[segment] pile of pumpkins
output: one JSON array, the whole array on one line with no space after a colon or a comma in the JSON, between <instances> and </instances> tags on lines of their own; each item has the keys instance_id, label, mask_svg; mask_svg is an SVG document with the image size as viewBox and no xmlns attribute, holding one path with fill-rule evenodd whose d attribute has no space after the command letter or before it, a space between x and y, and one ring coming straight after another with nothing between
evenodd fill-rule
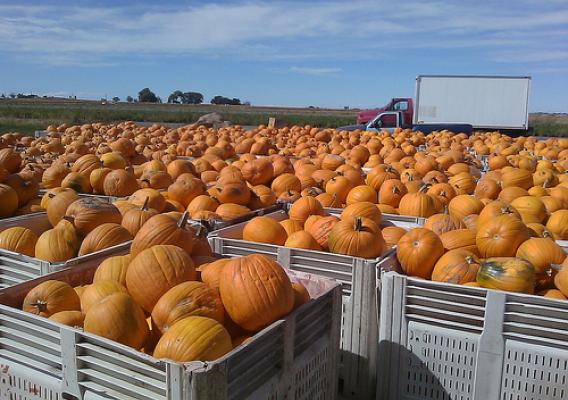
<instances>
[{"instance_id":1,"label":"pile of pumpkins","mask_svg":"<svg viewBox=\"0 0 568 400\"><path fill-rule=\"evenodd\" d=\"M144 352L158 358L182 362L215 360L251 339L254 334L310 300L310 294L301 282L292 282L281 266L267 256L255 254L233 259L214 259L197 267L191 252L191 238L184 228L179 227L173 233L177 240L163 240L169 243L176 242L184 247L168 244L157 244L141 247L133 245L129 254L107 258L97 268L90 283L74 287L62 280L47 280L30 289L22 303L23 310L105 338Z\"/></svg>"},{"instance_id":2,"label":"pile of pumpkins","mask_svg":"<svg viewBox=\"0 0 568 400\"><path fill-rule=\"evenodd\" d=\"M407 232L399 228L399 238L396 244L397 257L404 274L434 281L541 295L564 300L568 299L568 258L564 250L554 239L568 239L568 210L558 210L547 217L545 206L535 208L530 206L536 198L525 196L509 203L502 200L493 200L484 205L472 197L459 208L450 207L450 214L435 214L426 220L424 227L411 229ZM464 207L468 203L477 204L475 208ZM547 225L541 224L548 218Z\"/></svg>"}]
</instances>

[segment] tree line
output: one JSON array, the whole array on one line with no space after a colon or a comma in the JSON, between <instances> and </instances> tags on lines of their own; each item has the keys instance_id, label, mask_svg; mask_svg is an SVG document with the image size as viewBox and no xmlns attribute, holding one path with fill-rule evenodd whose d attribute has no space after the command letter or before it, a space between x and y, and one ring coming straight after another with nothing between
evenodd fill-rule
<instances>
[{"instance_id":1,"label":"tree line","mask_svg":"<svg viewBox=\"0 0 568 400\"><path fill-rule=\"evenodd\" d=\"M168 96L167 103L174 104L202 104L205 99L202 93L189 91L184 93L180 90L176 90ZM148 88L143 88L138 94L138 99L136 100L129 96L126 99L127 102L133 102L137 101L143 103L162 103L162 99L159 97L152 91ZM210 101L211 104L226 105L242 105L241 100L237 98L232 98L218 95L213 97Z\"/></svg>"}]
</instances>

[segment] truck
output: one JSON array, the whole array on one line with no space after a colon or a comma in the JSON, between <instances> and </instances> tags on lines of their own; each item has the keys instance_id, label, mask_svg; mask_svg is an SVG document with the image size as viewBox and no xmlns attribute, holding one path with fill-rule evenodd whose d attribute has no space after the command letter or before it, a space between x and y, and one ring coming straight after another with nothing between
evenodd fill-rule
<instances>
[{"instance_id":1,"label":"truck","mask_svg":"<svg viewBox=\"0 0 568 400\"><path fill-rule=\"evenodd\" d=\"M462 132L468 133L473 130L498 131L509 134L521 134L528 131L528 106L531 78L527 76L479 76L457 75L421 75L416 78L415 101L411 98L393 98L385 107L362 111L358 116L358 125L343 127L348 129L393 130L397 128L408 128L425 132L444 129L455 131L460 127Z\"/></svg>"}]
</instances>

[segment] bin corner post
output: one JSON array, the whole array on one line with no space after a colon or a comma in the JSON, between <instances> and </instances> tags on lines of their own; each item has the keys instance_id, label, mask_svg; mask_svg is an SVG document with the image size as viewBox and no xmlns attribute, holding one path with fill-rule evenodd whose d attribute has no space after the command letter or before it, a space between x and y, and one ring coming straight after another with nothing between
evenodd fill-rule
<instances>
[{"instance_id":1,"label":"bin corner post","mask_svg":"<svg viewBox=\"0 0 568 400\"><path fill-rule=\"evenodd\" d=\"M339 382L340 343L341 329L342 301L342 294L341 285L335 288L333 295L332 320L331 326L330 343L330 347L332 350L329 360L331 366L330 371L330 375L331 379L329 391L329 398L334 399L337 397Z\"/></svg>"},{"instance_id":2,"label":"bin corner post","mask_svg":"<svg viewBox=\"0 0 568 400\"><path fill-rule=\"evenodd\" d=\"M187 374L182 364L174 363L166 363L167 394L167 398L171 399L190 400L190 396L186 394L191 392L185 388L184 385L188 380L186 375Z\"/></svg>"},{"instance_id":3,"label":"bin corner post","mask_svg":"<svg viewBox=\"0 0 568 400\"><path fill-rule=\"evenodd\" d=\"M209 239L208 240L213 252L214 253L218 254L222 254L221 249L222 251L222 243L221 243L223 239L220 238L216 236L212 236L214 237L209 237Z\"/></svg>"},{"instance_id":4,"label":"bin corner post","mask_svg":"<svg viewBox=\"0 0 568 400\"><path fill-rule=\"evenodd\" d=\"M352 325L344 328L351 331L351 339L346 350L352 353L356 365L344 365L343 368L347 370L345 375L349 377L344 384L344 392L356 395L357 398L372 398L375 394L378 341L378 329L376 291L376 265L364 259L356 258L353 263L353 284L348 312L352 316L348 319Z\"/></svg>"},{"instance_id":5,"label":"bin corner post","mask_svg":"<svg viewBox=\"0 0 568 400\"><path fill-rule=\"evenodd\" d=\"M483 330L479 340L475 377L474 392L474 400L492 399L496 399L500 398L504 352L503 326L505 313L506 293L489 290L486 297L485 318Z\"/></svg>"},{"instance_id":6,"label":"bin corner post","mask_svg":"<svg viewBox=\"0 0 568 400\"><path fill-rule=\"evenodd\" d=\"M60 331L61 341L62 374L62 392L71 395L76 398L80 399L83 398L79 384L78 367L77 363L78 359L77 348L77 338L78 336L76 332L70 328L62 327Z\"/></svg>"},{"instance_id":7,"label":"bin corner post","mask_svg":"<svg viewBox=\"0 0 568 400\"><path fill-rule=\"evenodd\" d=\"M202 367L188 372L189 378L188 380L186 374L182 375L183 379L184 390L187 382L187 395L182 398L185 400L199 400L203 399L212 400L226 400L228 397L228 378L226 361L221 363L208 365L207 363L202 363Z\"/></svg>"},{"instance_id":8,"label":"bin corner post","mask_svg":"<svg viewBox=\"0 0 568 400\"><path fill-rule=\"evenodd\" d=\"M294 349L296 329L296 321L295 318L286 320L283 326L283 352L282 357L283 357L281 377L278 383L278 392L284 395L284 397L289 399L294 398L295 385L294 366L294 360L295 356Z\"/></svg>"},{"instance_id":9,"label":"bin corner post","mask_svg":"<svg viewBox=\"0 0 568 400\"><path fill-rule=\"evenodd\" d=\"M278 246L277 251L277 263L285 269L288 270L290 269L292 249L287 247L282 246Z\"/></svg>"},{"instance_id":10,"label":"bin corner post","mask_svg":"<svg viewBox=\"0 0 568 400\"><path fill-rule=\"evenodd\" d=\"M392 305L394 280L392 274L386 273L382 273L380 283L379 335L378 356L377 369L376 388L376 400L383 400L388 392L390 380L389 378L391 369L389 361L390 359L390 347L387 345L392 342L392 332L393 324Z\"/></svg>"}]
</instances>

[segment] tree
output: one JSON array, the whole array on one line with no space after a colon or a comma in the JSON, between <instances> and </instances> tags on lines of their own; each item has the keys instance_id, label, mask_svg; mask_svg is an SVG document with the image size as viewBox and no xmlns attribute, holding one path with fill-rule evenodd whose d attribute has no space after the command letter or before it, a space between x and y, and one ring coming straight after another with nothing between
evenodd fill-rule
<instances>
[{"instance_id":1,"label":"tree","mask_svg":"<svg viewBox=\"0 0 568 400\"><path fill-rule=\"evenodd\" d=\"M241 103L240 99L236 98L231 99L227 97L221 96L216 96L211 100L211 104L226 105L240 105Z\"/></svg>"},{"instance_id":2,"label":"tree","mask_svg":"<svg viewBox=\"0 0 568 400\"><path fill-rule=\"evenodd\" d=\"M16 94L15 93L11 93L10 92L9 97L12 99L16 98Z\"/></svg>"},{"instance_id":3,"label":"tree","mask_svg":"<svg viewBox=\"0 0 568 400\"><path fill-rule=\"evenodd\" d=\"M173 103L178 104L183 101L182 100L183 94L180 90L175 90L168 98L168 103L173 104Z\"/></svg>"},{"instance_id":4,"label":"tree","mask_svg":"<svg viewBox=\"0 0 568 400\"><path fill-rule=\"evenodd\" d=\"M185 104L199 104L203 103L204 98L202 94L198 92L187 92L183 93L183 101L181 101Z\"/></svg>"},{"instance_id":5,"label":"tree","mask_svg":"<svg viewBox=\"0 0 568 400\"><path fill-rule=\"evenodd\" d=\"M126 97L126 101L129 103L132 103L134 101L133 97L129 95L129 96Z\"/></svg>"},{"instance_id":6,"label":"tree","mask_svg":"<svg viewBox=\"0 0 568 400\"><path fill-rule=\"evenodd\" d=\"M113 102L117 103L118 102L120 101L120 98L116 96L112 98Z\"/></svg>"},{"instance_id":7,"label":"tree","mask_svg":"<svg viewBox=\"0 0 568 400\"><path fill-rule=\"evenodd\" d=\"M148 88L143 88L138 94L138 98L139 102L153 103L157 103L158 101L158 97Z\"/></svg>"}]
</instances>

